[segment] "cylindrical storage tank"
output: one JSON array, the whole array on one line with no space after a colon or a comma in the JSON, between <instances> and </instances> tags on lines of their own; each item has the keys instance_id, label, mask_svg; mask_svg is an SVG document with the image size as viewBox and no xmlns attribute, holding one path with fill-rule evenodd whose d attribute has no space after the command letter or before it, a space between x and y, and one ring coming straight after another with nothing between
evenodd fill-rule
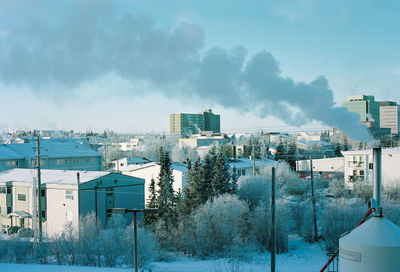
<instances>
[{"instance_id":1,"label":"cylindrical storage tank","mask_svg":"<svg viewBox=\"0 0 400 272\"><path fill-rule=\"evenodd\" d=\"M384 217L372 217L363 224L346 235L339 239L339 272L375 272L379 271L392 272L396 272L400 271L400 228L389 220Z\"/></svg>"}]
</instances>

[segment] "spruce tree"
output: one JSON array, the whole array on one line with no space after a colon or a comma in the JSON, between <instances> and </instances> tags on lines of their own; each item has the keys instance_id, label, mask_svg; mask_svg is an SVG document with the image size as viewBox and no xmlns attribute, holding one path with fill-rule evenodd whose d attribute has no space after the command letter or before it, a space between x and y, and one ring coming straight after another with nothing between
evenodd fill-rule
<instances>
[{"instance_id":1,"label":"spruce tree","mask_svg":"<svg viewBox=\"0 0 400 272\"><path fill-rule=\"evenodd\" d=\"M342 157L343 156L341 152L341 149L340 144L337 144L335 150L334 154L335 154L336 157Z\"/></svg>"},{"instance_id":2,"label":"spruce tree","mask_svg":"<svg viewBox=\"0 0 400 272\"><path fill-rule=\"evenodd\" d=\"M296 145L294 141L291 141L288 148L287 157L287 161L291 169L294 171L296 170L296 155L297 149Z\"/></svg>"},{"instance_id":3,"label":"spruce tree","mask_svg":"<svg viewBox=\"0 0 400 272\"><path fill-rule=\"evenodd\" d=\"M212 196L213 192L212 187L213 171L215 163L215 148L213 147L209 152L209 153L205 155L202 165L200 174L200 178L197 183L198 185L197 197L200 205L204 203Z\"/></svg>"},{"instance_id":4,"label":"spruce tree","mask_svg":"<svg viewBox=\"0 0 400 272\"><path fill-rule=\"evenodd\" d=\"M157 184L158 186L157 197L158 217L161 222L164 226L165 230L168 230L169 226L175 225L177 217L175 206L175 197L173 187L173 179L171 167L171 163L168 151L164 151L162 147L160 147L160 167L159 180Z\"/></svg>"},{"instance_id":5,"label":"spruce tree","mask_svg":"<svg viewBox=\"0 0 400 272\"><path fill-rule=\"evenodd\" d=\"M238 177L236 173L236 167L234 167L233 170L233 172L231 176L230 193L233 194L237 194L238 186L237 181L238 183Z\"/></svg>"},{"instance_id":6,"label":"spruce tree","mask_svg":"<svg viewBox=\"0 0 400 272\"><path fill-rule=\"evenodd\" d=\"M197 159L192 166L191 161L187 159L187 166L188 170L187 175L186 185L184 189L184 196L182 202L182 206L180 212L180 216L186 216L190 214L199 204L198 197L198 183L200 179L200 175L201 165L200 159Z\"/></svg>"},{"instance_id":7,"label":"spruce tree","mask_svg":"<svg viewBox=\"0 0 400 272\"><path fill-rule=\"evenodd\" d=\"M156 192L155 181L152 177L149 188L149 197L147 201L147 205L145 205L149 208L157 208L157 199ZM150 214L145 214L143 218L143 224L148 226L153 224L157 219L157 215L152 213L148 213Z\"/></svg>"},{"instance_id":8,"label":"spruce tree","mask_svg":"<svg viewBox=\"0 0 400 272\"><path fill-rule=\"evenodd\" d=\"M213 197L228 193L231 191L231 186L230 182L231 178L230 169L227 158L224 156L222 148L219 148L216 154L215 159L215 163L213 169L213 174L211 182L212 189L211 196Z\"/></svg>"}]
</instances>

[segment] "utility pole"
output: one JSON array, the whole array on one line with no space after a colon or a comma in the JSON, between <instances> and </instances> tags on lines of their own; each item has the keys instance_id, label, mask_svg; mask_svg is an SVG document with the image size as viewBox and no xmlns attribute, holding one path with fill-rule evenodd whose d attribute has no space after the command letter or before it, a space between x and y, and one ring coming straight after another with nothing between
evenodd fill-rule
<instances>
[{"instance_id":1,"label":"utility pole","mask_svg":"<svg viewBox=\"0 0 400 272\"><path fill-rule=\"evenodd\" d=\"M37 192L38 198L38 210L39 238L39 243L43 242L42 241L42 210L41 191L41 181L40 162L41 162L40 155L40 136L38 133L37 137L36 146L36 156L37 162L36 160L37 168L37 188L38 194Z\"/></svg>"},{"instance_id":2,"label":"utility pole","mask_svg":"<svg viewBox=\"0 0 400 272\"><path fill-rule=\"evenodd\" d=\"M271 187L271 238L272 242L271 249L271 272L275 272L275 247L276 243L275 232L275 167L272 167Z\"/></svg>"},{"instance_id":3,"label":"utility pole","mask_svg":"<svg viewBox=\"0 0 400 272\"><path fill-rule=\"evenodd\" d=\"M257 175L256 174L255 167L255 156L254 143L252 143L252 154L253 168L253 176Z\"/></svg>"},{"instance_id":4,"label":"utility pole","mask_svg":"<svg viewBox=\"0 0 400 272\"><path fill-rule=\"evenodd\" d=\"M317 221L316 218L316 207L314 189L314 184L313 169L312 156L310 156L310 164L311 182L311 186L312 204L313 219L314 231L314 241L318 241Z\"/></svg>"}]
</instances>

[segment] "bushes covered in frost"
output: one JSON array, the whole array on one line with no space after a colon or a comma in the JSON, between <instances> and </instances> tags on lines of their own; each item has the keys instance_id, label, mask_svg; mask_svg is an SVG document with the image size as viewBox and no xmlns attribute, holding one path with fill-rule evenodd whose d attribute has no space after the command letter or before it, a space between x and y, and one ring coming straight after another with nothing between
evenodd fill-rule
<instances>
[{"instance_id":1,"label":"bushes covered in frost","mask_svg":"<svg viewBox=\"0 0 400 272\"><path fill-rule=\"evenodd\" d=\"M66 225L62 233L52 239L47 240L38 246L34 246L31 242L18 240L4 241L0 241L0 262L33 263L53 263L63 265L105 266L110 267L125 265L131 265L133 261L133 232L132 227L126 227L121 217L112 217L107 226L103 227L96 223L95 215L89 215L81 220L79 231L70 225ZM144 267L151 261L155 260L158 255L158 246L152 234L143 228L138 228L138 263L139 267Z\"/></svg>"}]
</instances>

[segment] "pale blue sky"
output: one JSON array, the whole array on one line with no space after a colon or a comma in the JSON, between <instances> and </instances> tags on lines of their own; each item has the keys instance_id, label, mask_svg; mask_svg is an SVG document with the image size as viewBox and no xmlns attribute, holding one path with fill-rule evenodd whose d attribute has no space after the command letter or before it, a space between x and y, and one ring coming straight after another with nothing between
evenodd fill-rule
<instances>
[{"instance_id":1,"label":"pale blue sky","mask_svg":"<svg viewBox=\"0 0 400 272\"><path fill-rule=\"evenodd\" d=\"M324 1L304 0L294 1L210 0L194 1L151 0L141 1L121 0L99 5L97 1L85 1L84 9L95 7L93 14L106 17L99 21L106 24L108 13L101 10L113 8L118 16L128 13L154 23L154 28L167 32L183 23L193 23L202 29L204 36L204 46L199 49L200 54L215 46L229 50L242 45L248 51L247 60L262 49L269 52L279 64L282 76L298 81L310 82L320 75L325 76L338 104L348 95L361 93L372 94L379 100L393 100L399 102L400 70L400 2L363 0L355 1ZM85 130L89 128L96 130L108 129L127 132L169 131L169 112L197 112L209 107L221 115L223 130L231 131L238 128L273 127L286 126L285 121L274 117L258 117L253 112L243 113L243 109L227 109L211 97L204 99L194 99L181 93L177 99L166 99L166 92L153 91L154 87L140 80L128 82L115 75L97 76L95 70L72 83L52 77L53 73L45 74L38 73L35 77L23 77L24 61L13 63L13 67L22 67L18 72L8 71L3 53L21 43L28 44L41 35L41 25L48 25L57 31L57 24L73 17L84 22L78 1L65 1L60 4L44 1L39 2L6 0L0 2L0 105L0 128L18 129L27 128ZM66 74L77 79L78 75L68 70L80 63L63 68ZM25 24L21 33L28 34L22 40L14 30ZM44 39L49 45L54 41L50 35ZM69 42L60 37L55 39L58 43ZM177 97L173 91L169 90L168 97ZM50 60L42 65L53 65ZM75 31L71 23L70 33ZM48 47L42 45L43 51Z\"/></svg>"}]
</instances>

